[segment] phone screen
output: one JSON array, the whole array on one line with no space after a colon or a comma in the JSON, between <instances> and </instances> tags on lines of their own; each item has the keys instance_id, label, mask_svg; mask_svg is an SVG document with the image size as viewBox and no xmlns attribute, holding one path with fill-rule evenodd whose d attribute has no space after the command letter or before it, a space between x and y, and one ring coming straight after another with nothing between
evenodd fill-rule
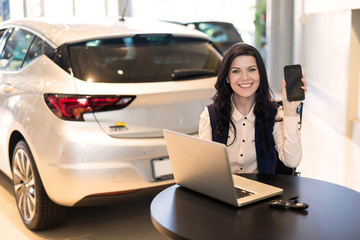
<instances>
[{"instance_id":1,"label":"phone screen","mask_svg":"<svg viewBox=\"0 0 360 240\"><path fill-rule=\"evenodd\" d=\"M304 85L301 81L302 76L302 72L301 65L288 65L284 67L284 74L286 85L286 90L288 101L300 101L305 99L305 97L304 90L300 87Z\"/></svg>"}]
</instances>

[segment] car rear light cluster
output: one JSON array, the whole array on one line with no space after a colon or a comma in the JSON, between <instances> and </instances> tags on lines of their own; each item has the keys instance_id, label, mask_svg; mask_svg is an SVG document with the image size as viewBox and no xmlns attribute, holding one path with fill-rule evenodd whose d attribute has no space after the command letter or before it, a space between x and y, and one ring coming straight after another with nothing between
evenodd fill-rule
<instances>
[{"instance_id":1,"label":"car rear light cluster","mask_svg":"<svg viewBox=\"0 0 360 240\"><path fill-rule=\"evenodd\" d=\"M87 113L91 113L105 111L116 110L121 109L126 107L134 100L136 96L120 96L116 95L108 96L101 96L93 95L95 96L80 95L58 94L45 94L44 98L47 105L54 114L60 118L65 120L80 121L84 121L83 114Z\"/></svg>"}]
</instances>

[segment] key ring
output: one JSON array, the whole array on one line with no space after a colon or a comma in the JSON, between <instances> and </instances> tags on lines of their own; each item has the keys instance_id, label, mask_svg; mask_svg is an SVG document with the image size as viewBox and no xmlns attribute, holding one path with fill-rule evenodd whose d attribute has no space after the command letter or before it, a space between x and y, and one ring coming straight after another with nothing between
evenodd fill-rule
<instances>
[{"instance_id":1,"label":"key ring","mask_svg":"<svg viewBox=\"0 0 360 240\"><path fill-rule=\"evenodd\" d=\"M294 196L296 197L293 197L288 200L281 199L273 200L269 203L270 207L274 207L281 208L297 210L304 210L308 208L310 206L307 204L298 202L298 196Z\"/></svg>"}]
</instances>

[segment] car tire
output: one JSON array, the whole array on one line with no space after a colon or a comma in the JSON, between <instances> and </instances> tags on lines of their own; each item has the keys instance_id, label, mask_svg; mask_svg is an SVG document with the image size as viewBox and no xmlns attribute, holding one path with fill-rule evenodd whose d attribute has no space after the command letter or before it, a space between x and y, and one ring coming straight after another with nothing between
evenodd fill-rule
<instances>
[{"instance_id":1,"label":"car tire","mask_svg":"<svg viewBox=\"0 0 360 240\"><path fill-rule=\"evenodd\" d=\"M25 141L19 141L15 147L12 159L13 180L14 192L17 206L22 219L27 228L33 230L38 230L53 227L59 224L64 218L66 208L55 203L49 198L45 191L32 155L28 145Z\"/></svg>"}]
</instances>

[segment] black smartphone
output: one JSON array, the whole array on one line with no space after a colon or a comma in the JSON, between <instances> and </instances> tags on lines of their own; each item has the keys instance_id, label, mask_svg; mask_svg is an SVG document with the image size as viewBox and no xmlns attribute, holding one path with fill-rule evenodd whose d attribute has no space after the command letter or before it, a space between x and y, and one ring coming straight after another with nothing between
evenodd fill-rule
<instances>
[{"instance_id":1,"label":"black smartphone","mask_svg":"<svg viewBox=\"0 0 360 240\"><path fill-rule=\"evenodd\" d=\"M302 70L301 65L297 64L295 65L286 65L284 68L284 74L286 85L286 90L288 101L300 101L305 99L305 97L304 90L300 87L304 85L301 81L302 75Z\"/></svg>"}]
</instances>

